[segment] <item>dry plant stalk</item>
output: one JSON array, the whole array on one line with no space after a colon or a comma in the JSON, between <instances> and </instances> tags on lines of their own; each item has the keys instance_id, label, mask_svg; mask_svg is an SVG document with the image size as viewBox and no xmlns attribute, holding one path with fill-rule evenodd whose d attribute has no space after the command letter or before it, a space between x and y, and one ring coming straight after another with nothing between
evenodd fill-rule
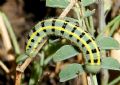
<instances>
[{"instance_id":1,"label":"dry plant stalk","mask_svg":"<svg viewBox=\"0 0 120 85\"><path fill-rule=\"evenodd\" d=\"M18 65L16 68L16 76L15 85L20 85L21 81L22 74L27 67L31 62L33 59L34 58L29 56L22 65ZM42 48L45 43L46 43L47 39L45 39L41 45L36 49L37 52Z\"/></svg>"},{"instance_id":2,"label":"dry plant stalk","mask_svg":"<svg viewBox=\"0 0 120 85\"><path fill-rule=\"evenodd\" d=\"M12 54L9 54L10 51L12 50L12 45L7 30L6 26L5 27L4 20L3 19L2 16L0 16L0 31L1 31L1 36L2 36L3 44L4 44L4 47L5 49L4 49L4 52L2 53L2 56L5 55L6 57L4 58L3 59L7 60L7 61L11 61L15 59L15 57ZM8 74L10 72L9 69L7 67L2 61L0 61L0 67ZM3 54L4 53L4 54Z\"/></svg>"},{"instance_id":3,"label":"dry plant stalk","mask_svg":"<svg viewBox=\"0 0 120 85\"><path fill-rule=\"evenodd\" d=\"M84 85L88 85L87 73L86 75L85 71L81 76L82 80L82 84ZM82 53L79 53L79 55L77 57L78 62L83 64L84 63L83 59L82 55L83 57Z\"/></svg>"},{"instance_id":4,"label":"dry plant stalk","mask_svg":"<svg viewBox=\"0 0 120 85\"><path fill-rule=\"evenodd\" d=\"M57 73L61 70L60 69L62 62L57 62L56 64L55 73Z\"/></svg>"},{"instance_id":5,"label":"dry plant stalk","mask_svg":"<svg viewBox=\"0 0 120 85\"><path fill-rule=\"evenodd\" d=\"M0 59L4 59L4 56L7 56L7 52L6 54L5 49L1 48L0 51Z\"/></svg>"},{"instance_id":6,"label":"dry plant stalk","mask_svg":"<svg viewBox=\"0 0 120 85\"><path fill-rule=\"evenodd\" d=\"M6 51L9 52L12 48L12 47L8 33L3 20L2 16L0 16L0 28L3 41L4 46Z\"/></svg>"},{"instance_id":7,"label":"dry plant stalk","mask_svg":"<svg viewBox=\"0 0 120 85\"><path fill-rule=\"evenodd\" d=\"M8 54L7 55L6 58L3 58L9 61L11 61L15 59L15 57L11 54L8 53L13 49L12 48L12 46L9 35L8 34L7 29L4 23L4 21L1 15L0 18L0 29L2 37L3 42L5 49L6 52L4 52Z\"/></svg>"},{"instance_id":8,"label":"dry plant stalk","mask_svg":"<svg viewBox=\"0 0 120 85\"><path fill-rule=\"evenodd\" d=\"M59 19L63 19L73 7L77 1L78 0L70 0L70 3L61 14L59 17Z\"/></svg>"},{"instance_id":9,"label":"dry plant stalk","mask_svg":"<svg viewBox=\"0 0 120 85\"><path fill-rule=\"evenodd\" d=\"M82 75L82 81L83 85L88 85L88 77L86 73L84 72ZM90 84L89 83L89 85L90 85Z\"/></svg>"},{"instance_id":10,"label":"dry plant stalk","mask_svg":"<svg viewBox=\"0 0 120 85\"><path fill-rule=\"evenodd\" d=\"M10 73L9 69L7 68L5 64L1 61L0 62L0 66L7 74Z\"/></svg>"}]
</instances>

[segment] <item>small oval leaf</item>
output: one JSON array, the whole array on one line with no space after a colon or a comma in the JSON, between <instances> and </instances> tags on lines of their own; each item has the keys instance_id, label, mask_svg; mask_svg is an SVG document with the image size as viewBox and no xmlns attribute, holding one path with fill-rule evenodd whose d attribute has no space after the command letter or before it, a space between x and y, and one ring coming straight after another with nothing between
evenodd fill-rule
<instances>
[{"instance_id":1,"label":"small oval leaf","mask_svg":"<svg viewBox=\"0 0 120 85\"><path fill-rule=\"evenodd\" d=\"M51 7L53 7L58 8L56 7L62 8L66 8L69 3L69 0L46 0L46 6Z\"/></svg>"},{"instance_id":2,"label":"small oval leaf","mask_svg":"<svg viewBox=\"0 0 120 85\"><path fill-rule=\"evenodd\" d=\"M117 41L111 37L102 37L98 39L97 38L97 42L100 48L104 50L113 49L120 49L120 44L117 42L119 41Z\"/></svg>"},{"instance_id":3,"label":"small oval leaf","mask_svg":"<svg viewBox=\"0 0 120 85\"><path fill-rule=\"evenodd\" d=\"M74 57L74 56L79 54L79 52L74 49L72 45L66 45L62 46L58 51L57 49L57 52L52 55L52 57L55 62L64 60L69 58Z\"/></svg>"},{"instance_id":4,"label":"small oval leaf","mask_svg":"<svg viewBox=\"0 0 120 85\"><path fill-rule=\"evenodd\" d=\"M103 58L102 61L102 68L107 69L115 70L119 70L120 72L120 64L116 59L109 57L105 57L107 58Z\"/></svg>"},{"instance_id":5,"label":"small oval leaf","mask_svg":"<svg viewBox=\"0 0 120 85\"><path fill-rule=\"evenodd\" d=\"M81 0L82 7L83 6L88 6L94 3L95 3L96 0Z\"/></svg>"},{"instance_id":6,"label":"small oval leaf","mask_svg":"<svg viewBox=\"0 0 120 85\"><path fill-rule=\"evenodd\" d=\"M17 63L21 63L28 57L30 57L24 53L22 54L21 54L17 57L16 62Z\"/></svg>"},{"instance_id":7,"label":"small oval leaf","mask_svg":"<svg viewBox=\"0 0 120 85\"><path fill-rule=\"evenodd\" d=\"M60 80L60 82L64 82L68 80L72 79L78 76L78 75L83 73L84 71L81 64L73 63L74 64L69 64L64 67L59 74Z\"/></svg>"},{"instance_id":8,"label":"small oval leaf","mask_svg":"<svg viewBox=\"0 0 120 85\"><path fill-rule=\"evenodd\" d=\"M40 67L40 62L34 62L32 68L31 76L29 81L29 85L36 85L40 76L42 75L43 70L41 66Z\"/></svg>"}]
</instances>

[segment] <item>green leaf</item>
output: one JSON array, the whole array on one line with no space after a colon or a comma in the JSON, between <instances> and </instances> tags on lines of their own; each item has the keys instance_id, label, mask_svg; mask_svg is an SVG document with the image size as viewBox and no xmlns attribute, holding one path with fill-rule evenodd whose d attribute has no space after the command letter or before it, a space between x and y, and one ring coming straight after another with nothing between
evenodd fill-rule
<instances>
[{"instance_id":1,"label":"green leaf","mask_svg":"<svg viewBox=\"0 0 120 85\"><path fill-rule=\"evenodd\" d=\"M62 41L59 41L55 42L49 40L50 42L54 42L53 43L48 43L43 49L45 53L45 56L48 57L55 53L60 47L64 45L65 44L60 42Z\"/></svg>"},{"instance_id":2,"label":"green leaf","mask_svg":"<svg viewBox=\"0 0 120 85\"><path fill-rule=\"evenodd\" d=\"M78 54L80 53L74 49L73 46L69 45L65 45L63 46L58 50L57 51L57 52L52 55L53 59L55 62L60 61L73 57Z\"/></svg>"},{"instance_id":3,"label":"green leaf","mask_svg":"<svg viewBox=\"0 0 120 85\"><path fill-rule=\"evenodd\" d=\"M23 54L21 54L17 57L16 62L17 63L22 63L27 57L28 59L28 54L27 56L24 52Z\"/></svg>"},{"instance_id":4,"label":"green leaf","mask_svg":"<svg viewBox=\"0 0 120 85\"><path fill-rule=\"evenodd\" d=\"M81 0L82 7L83 6L88 6L94 3L95 3L96 0Z\"/></svg>"},{"instance_id":5,"label":"green leaf","mask_svg":"<svg viewBox=\"0 0 120 85\"><path fill-rule=\"evenodd\" d=\"M120 49L120 45L116 40L111 37L100 37L98 40L97 38L97 42L100 48L104 50L111 49Z\"/></svg>"},{"instance_id":6,"label":"green leaf","mask_svg":"<svg viewBox=\"0 0 120 85\"><path fill-rule=\"evenodd\" d=\"M78 76L78 74L80 74L84 72L84 71L81 64L73 63L75 64L69 64L64 67L59 74L60 80L60 82L64 82L68 80L72 79Z\"/></svg>"},{"instance_id":7,"label":"green leaf","mask_svg":"<svg viewBox=\"0 0 120 85\"><path fill-rule=\"evenodd\" d=\"M42 74L43 70L42 66L43 68L44 57L44 53L40 53L38 54L40 58L41 59L37 59L37 60L33 62L32 71L29 83L29 85L36 85L37 84L39 79L40 79L40 78Z\"/></svg>"},{"instance_id":8,"label":"green leaf","mask_svg":"<svg viewBox=\"0 0 120 85\"><path fill-rule=\"evenodd\" d=\"M109 57L105 57L107 58L103 58L102 61L102 68L107 69L115 70L119 70L120 72L120 64L116 59Z\"/></svg>"},{"instance_id":9,"label":"green leaf","mask_svg":"<svg viewBox=\"0 0 120 85\"><path fill-rule=\"evenodd\" d=\"M38 81L42 74L43 70L39 63L40 62L34 62L33 66L31 67L33 67L32 70L31 77L30 78L29 85L36 85Z\"/></svg>"},{"instance_id":10,"label":"green leaf","mask_svg":"<svg viewBox=\"0 0 120 85\"><path fill-rule=\"evenodd\" d=\"M89 11L91 10L88 10L84 12L84 17L87 17L93 15L95 12L95 10Z\"/></svg>"},{"instance_id":11,"label":"green leaf","mask_svg":"<svg viewBox=\"0 0 120 85\"><path fill-rule=\"evenodd\" d=\"M51 7L53 7L58 8L56 7L62 8L66 8L69 3L69 0L46 0L46 6Z\"/></svg>"}]
</instances>

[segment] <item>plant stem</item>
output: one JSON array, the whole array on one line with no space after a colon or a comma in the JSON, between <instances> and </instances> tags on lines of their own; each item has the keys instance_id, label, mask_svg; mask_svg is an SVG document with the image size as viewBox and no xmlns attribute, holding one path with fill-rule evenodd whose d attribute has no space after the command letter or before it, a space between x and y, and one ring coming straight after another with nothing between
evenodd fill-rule
<instances>
[{"instance_id":1,"label":"plant stem","mask_svg":"<svg viewBox=\"0 0 120 85\"><path fill-rule=\"evenodd\" d=\"M99 16L99 32L100 32L104 29L105 25L105 21L104 10L104 1L102 0L98 0L98 10L99 14L98 12Z\"/></svg>"},{"instance_id":2,"label":"plant stem","mask_svg":"<svg viewBox=\"0 0 120 85\"><path fill-rule=\"evenodd\" d=\"M120 81L120 76L118 76L118 77L108 84L109 85L114 85L118 82Z\"/></svg>"},{"instance_id":3,"label":"plant stem","mask_svg":"<svg viewBox=\"0 0 120 85\"><path fill-rule=\"evenodd\" d=\"M112 36L115 30L119 27L120 23L120 20L116 22L112 27L110 31L109 36Z\"/></svg>"},{"instance_id":4,"label":"plant stem","mask_svg":"<svg viewBox=\"0 0 120 85\"><path fill-rule=\"evenodd\" d=\"M15 51L16 54L20 54L20 49L15 35L12 27L7 17L4 13L0 13L2 16L4 20L6 26L11 38Z\"/></svg>"},{"instance_id":5,"label":"plant stem","mask_svg":"<svg viewBox=\"0 0 120 85\"><path fill-rule=\"evenodd\" d=\"M44 66L45 66L51 61L53 57L50 56L44 60Z\"/></svg>"},{"instance_id":6,"label":"plant stem","mask_svg":"<svg viewBox=\"0 0 120 85\"><path fill-rule=\"evenodd\" d=\"M76 12L78 20L79 20L79 26L82 27L82 20L80 14L80 7L78 3L75 4L76 8L75 6L74 11Z\"/></svg>"},{"instance_id":7,"label":"plant stem","mask_svg":"<svg viewBox=\"0 0 120 85\"><path fill-rule=\"evenodd\" d=\"M59 17L59 19L63 19L73 7L77 1L78 0L70 0L70 3L61 14Z\"/></svg>"},{"instance_id":8,"label":"plant stem","mask_svg":"<svg viewBox=\"0 0 120 85\"><path fill-rule=\"evenodd\" d=\"M44 57L44 52L40 52L42 53L38 53L38 55L40 58L40 66L43 66L44 64L44 59L45 55Z\"/></svg>"},{"instance_id":9,"label":"plant stem","mask_svg":"<svg viewBox=\"0 0 120 85\"><path fill-rule=\"evenodd\" d=\"M42 44L41 43L35 51L35 54L31 56L28 57L25 61L25 62L20 65L20 64L17 65L16 70L16 78L15 85L20 85L22 76L22 74L25 70L32 60L33 60L34 56L36 56L39 51L43 46L46 42L48 40L46 39L45 39Z\"/></svg>"},{"instance_id":10,"label":"plant stem","mask_svg":"<svg viewBox=\"0 0 120 85\"><path fill-rule=\"evenodd\" d=\"M93 75L93 80L95 85L98 85L97 79L96 75Z\"/></svg>"},{"instance_id":11,"label":"plant stem","mask_svg":"<svg viewBox=\"0 0 120 85\"><path fill-rule=\"evenodd\" d=\"M111 26L119 20L120 20L120 15L118 15L118 16L114 18L111 22L109 22L105 28L104 28L102 32L101 30L101 32L96 39L98 39L102 36L103 36L104 33L109 29L110 29Z\"/></svg>"},{"instance_id":12,"label":"plant stem","mask_svg":"<svg viewBox=\"0 0 120 85\"><path fill-rule=\"evenodd\" d=\"M93 17L91 15L89 18L88 16L90 28L88 29L90 29L90 33L94 36L94 34L95 30L94 30Z\"/></svg>"},{"instance_id":13,"label":"plant stem","mask_svg":"<svg viewBox=\"0 0 120 85\"><path fill-rule=\"evenodd\" d=\"M98 85L97 79L96 75L94 75L90 73L91 83L93 85Z\"/></svg>"}]
</instances>

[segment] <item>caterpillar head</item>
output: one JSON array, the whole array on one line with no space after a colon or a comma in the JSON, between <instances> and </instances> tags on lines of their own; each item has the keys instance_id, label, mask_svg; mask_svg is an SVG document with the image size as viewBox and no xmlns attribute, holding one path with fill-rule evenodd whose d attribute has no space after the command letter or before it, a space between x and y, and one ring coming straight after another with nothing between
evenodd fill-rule
<instances>
[{"instance_id":1,"label":"caterpillar head","mask_svg":"<svg viewBox=\"0 0 120 85\"><path fill-rule=\"evenodd\" d=\"M85 69L87 72L95 74L99 72L101 68L101 65L96 64L96 63L93 65L88 63L88 64L85 65Z\"/></svg>"},{"instance_id":2,"label":"caterpillar head","mask_svg":"<svg viewBox=\"0 0 120 85\"><path fill-rule=\"evenodd\" d=\"M95 74L99 72L101 68L101 64L97 62L98 60L99 59L94 59L94 63L91 63L91 60L89 58L87 63L86 61L85 68L85 69L87 72Z\"/></svg>"}]
</instances>

